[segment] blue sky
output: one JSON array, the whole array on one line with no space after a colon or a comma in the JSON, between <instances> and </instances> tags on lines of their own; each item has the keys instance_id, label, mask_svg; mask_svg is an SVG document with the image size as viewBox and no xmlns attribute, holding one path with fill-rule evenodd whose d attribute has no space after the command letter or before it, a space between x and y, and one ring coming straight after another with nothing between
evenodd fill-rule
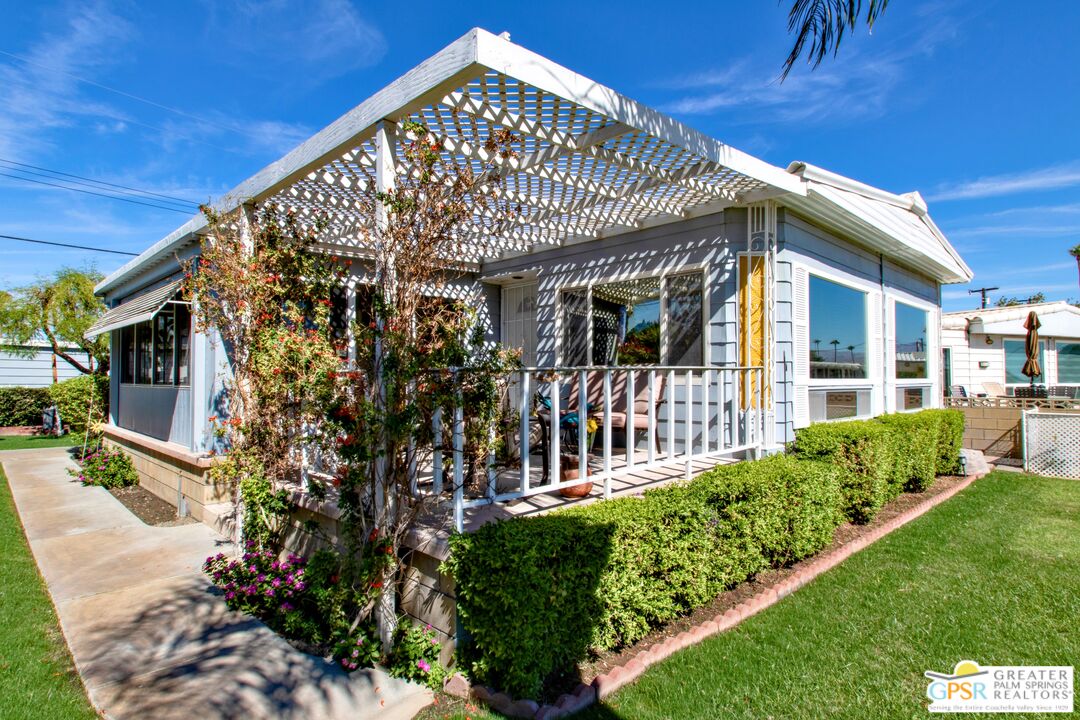
<instances>
[{"instance_id":1,"label":"blue sky","mask_svg":"<svg viewBox=\"0 0 1080 720\"><path fill-rule=\"evenodd\" d=\"M226 191L473 26L512 33L513 40L780 167L800 159L896 192L919 189L930 202L931 213L976 272L975 286L996 285L1012 296L1044 291L1050 299L1080 297L1076 266L1065 250L1080 241L1080 48L1080 2L1053 0L1028 9L1007 0L894 0L871 36L862 31L814 73L800 67L781 85L775 78L791 43L785 29L786 7L767 0L700 4L684 11L653 3L367 3L344 0L209 0L186 2L0 2L0 173L11 174L11 160L200 202ZM0 233L139 251L183 222L184 214L64 191L0 176ZM0 242L0 287L14 287L62 265L93 263L107 273L125 258ZM974 306L963 286L943 290L947 309Z\"/></svg>"}]
</instances>

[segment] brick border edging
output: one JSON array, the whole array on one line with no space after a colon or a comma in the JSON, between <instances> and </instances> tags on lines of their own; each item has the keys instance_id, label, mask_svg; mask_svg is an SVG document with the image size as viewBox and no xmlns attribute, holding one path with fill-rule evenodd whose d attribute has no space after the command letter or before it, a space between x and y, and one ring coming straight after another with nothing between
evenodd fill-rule
<instances>
[{"instance_id":1,"label":"brick border edging","mask_svg":"<svg viewBox=\"0 0 1080 720\"><path fill-rule=\"evenodd\" d=\"M581 683L570 693L561 695L555 703L541 706L534 700L523 699L515 701L506 694L481 685L473 686L459 673L449 678L444 689L450 694L462 697L472 697L498 712L511 717L544 720L566 716L581 710L639 678L649 667L667 658L676 652L716 634L731 629L747 618L767 608L881 538L949 499L990 472L968 476L965 480L909 509L831 552L817 558L779 583L765 589L734 607L692 628L636 654L625 664L598 676L588 685Z\"/></svg>"}]
</instances>

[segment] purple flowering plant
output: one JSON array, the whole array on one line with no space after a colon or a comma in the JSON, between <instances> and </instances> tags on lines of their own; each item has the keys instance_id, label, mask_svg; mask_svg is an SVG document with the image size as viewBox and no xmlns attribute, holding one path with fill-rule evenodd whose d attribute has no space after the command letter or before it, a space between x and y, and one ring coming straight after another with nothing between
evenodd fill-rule
<instances>
[{"instance_id":1,"label":"purple flowering plant","mask_svg":"<svg viewBox=\"0 0 1080 720\"><path fill-rule=\"evenodd\" d=\"M333 658L347 672L370 666L378 659L379 649L371 622L355 622L358 609L368 604L367 596L359 594L340 579L342 562L337 554L328 550L316 551L309 560L291 553L283 558L271 550L260 549L255 541L249 540L242 555L235 557L219 554L206 559L203 570L222 592L230 609L257 617L278 633L312 652Z\"/></svg>"},{"instance_id":2,"label":"purple flowering plant","mask_svg":"<svg viewBox=\"0 0 1080 720\"><path fill-rule=\"evenodd\" d=\"M387 660L387 668L392 676L404 678L427 685L434 690L441 690L447 671L441 664L439 659L441 648L436 632L431 625L420 626L404 618L399 624L394 648Z\"/></svg>"},{"instance_id":3,"label":"purple flowering plant","mask_svg":"<svg viewBox=\"0 0 1080 720\"><path fill-rule=\"evenodd\" d=\"M99 448L81 458L79 467L68 471L71 476L75 478L85 486L94 485L110 488L125 487L138 484L138 476L129 456L119 450L114 450Z\"/></svg>"}]
</instances>

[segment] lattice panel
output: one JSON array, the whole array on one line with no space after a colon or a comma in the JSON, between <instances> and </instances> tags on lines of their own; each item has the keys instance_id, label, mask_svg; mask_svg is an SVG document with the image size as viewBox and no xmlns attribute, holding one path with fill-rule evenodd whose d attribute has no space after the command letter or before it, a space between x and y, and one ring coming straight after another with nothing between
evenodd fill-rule
<instances>
[{"instance_id":1,"label":"lattice panel","mask_svg":"<svg viewBox=\"0 0 1080 720\"><path fill-rule=\"evenodd\" d=\"M579 104L493 71L488 71L437 101L412 111L407 118L422 123L442 139L446 160L469 163L479 171L488 159L483 143L500 127L513 131L515 157L499 164L504 181L503 200L514 212L512 221L499 223L479 213L461 232L472 247L468 259L479 261L509 252L527 252L536 247L555 246L573 238L596 237L605 232L635 228L659 216L681 216L693 208L716 201L733 201L746 193L767 188L767 184L699 156L678 145L616 121ZM355 228L370 223L370 200L375 181L375 138L358 138L354 147L273 196L270 201L310 222L321 216L329 220L328 242L358 249L365 242Z\"/></svg>"},{"instance_id":2,"label":"lattice panel","mask_svg":"<svg viewBox=\"0 0 1080 720\"><path fill-rule=\"evenodd\" d=\"M1024 413L1023 430L1025 438L1025 458L1027 471L1035 474L1080 479L1080 413L1030 411Z\"/></svg>"}]
</instances>

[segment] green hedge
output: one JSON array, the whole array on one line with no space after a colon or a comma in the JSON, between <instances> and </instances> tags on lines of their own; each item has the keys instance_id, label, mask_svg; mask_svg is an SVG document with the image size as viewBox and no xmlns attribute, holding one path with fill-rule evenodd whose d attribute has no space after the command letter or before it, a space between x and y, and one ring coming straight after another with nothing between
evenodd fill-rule
<instances>
[{"instance_id":1,"label":"green hedge","mask_svg":"<svg viewBox=\"0 0 1080 720\"><path fill-rule=\"evenodd\" d=\"M965 414L959 409L928 409L916 414L920 416L932 416L938 418L939 422L938 452L936 464L936 475L942 475L957 474L960 470L960 452L963 445L963 437L965 425Z\"/></svg>"},{"instance_id":2,"label":"green hedge","mask_svg":"<svg viewBox=\"0 0 1080 720\"><path fill-rule=\"evenodd\" d=\"M50 386L48 390L53 403L57 405L62 421L71 431L83 432L91 425L103 422L107 415L108 408L109 380L107 376L99 375L81 375Z\"/></svg>"},{"instance_id":3,"label":"green hedge","mask_svg":"<svg viewBox=\"0 0 1080 720\"><path fill-rule=\"evenodd\" d=\"M939 453L939 440L942 418L938 415L918 413L903 413L882 416L877 420L889 428L894 452L893 487L902 491L920 492L926 489L935 479Z\"/></svg>"},{"instance_id":4,"label":"green hedge","mask_svg":"<svg viewBox=\"0 0 1080 720\"><path fill-rule=\"evenodd\" d=\"M813 424L797 432L794 450L797 456L830 462L842 470L842 493L840 509L847 518L856 523L868 522L886 502L900 493L895 481L895 468L896 448L889 428L881 423L869 421L849 421L843 422Z\"/></svg>"},{"instance_id":5,"label":"green hedge","mask_svg":"<svg viewBox=\"0 0 1080 720\"><path fill-rule=\"evenodd\" d=\"M49 388L45 387L36 388L26 387L0 387L0 426L11 426L42 425L42 411L51 404Z\"/></svg>"},{"instance_id":6,"label":"green hedge","mask_svg":"<svg viewBox=\"0 0 1080 720\"><path fill-rule=\"evenodd\" d=\"M770 566L784 565L814 553L828 544L842 519L837 510L841 483L837 467L781 455L764 460L719 467L692 481L651 491L640 498L622 498L531 518L518 518L487 525L474 533L453 535L447 569L456 579L459 619L471 639L460 648L461 658L474 680L491 683L515 695L535 697L547 675L571 666L590 652L632 644L655 627L710 601L719 593Z\"/></svg>"},{"instance_id":7,"label":"green hedge","mask_svg":"<svg viewBox=\"0 0 1080 720\"><path fill-rule=\"evenodd\" d=\"M45 387L0 387L0 426L40 426L42 422L42 413L48 407L55 404L59 409L64 426L73 431L84 431L87 427L88 416L91 425L105 421L108 410L109 378L102 375L82 375ZM93 414L89 413L93 397Z\"/></svg>"},{"instance_id":8,"label":"green hedge","mask_svg":"<svg viewBox=\"0 0 1080 720\"><path fill-rule=\"evenodd\" d=\"M818 423L797 431L793 451L801 457L822 460L837 464L845 469L843 513L852 521L862 523L870 521L883 504L904 491L921 491L931 484L935 476L958 472L964 425L964 413L955 409L929 409L917 412L882 416L876 419L833 423Z\"/></svg>"},{"instance_id":9,"label":"green hedge","mask_svg":"<svg viewBox=\"0 0 1080 720\"><path fill-rule=\"evenodd\" d=\"M956 471L964 416L956 410L935 410L865 421L817 424L799 431L791 454L718 467L692 480L646 492L644 496L615 499L535 517L514 518L450 537L451 555L445 568L456 580L458 618L468 638L458 646L461 665L476 681L491 684L516 696L536 697L546 677L570 669L590 653L632 644L656 627L709 602L719 593L768 568L789 564L826 548L844 518L867 522L884 503L906 489L923 490L937 472Z\"/></svg>"}]
</instances>

